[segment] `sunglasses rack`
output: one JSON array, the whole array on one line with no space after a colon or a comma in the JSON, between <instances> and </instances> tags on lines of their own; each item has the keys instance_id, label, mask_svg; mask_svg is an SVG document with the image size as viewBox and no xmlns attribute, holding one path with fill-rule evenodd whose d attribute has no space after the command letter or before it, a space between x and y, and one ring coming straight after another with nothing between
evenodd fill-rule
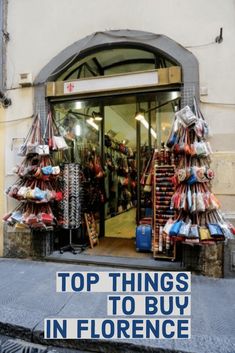
<instances>
[{"instance_id":1,"label":"sunglasses rack","mask_svg":"<svg viewBox=\"0 0 235 353\"><path fill-rule=\"evenodd\" d=\"M172 182L172 177L174 176L175 170L174 165L158 165L157 162L154 166L154 190L153 201L154 205L153 234L153 258L160 258L175 259L176 255L176 246L171 240L169 236L162 232L164 226L169 218L174 217L174 210L170 209L171 198L174 192L174 186Z\"/></svg>"},{"instance_id":2,"label":"sunglasses rack","mask_svg":"<svg viewBox=\"0 0 235 353\"><path fill-rule=\"evenodd\" d=\"M75 163L65 163L63 170L63 191L64 197L62 203L63 218L64 220L63 228L68 229L69 231L69 244L61 248L60 251L62 253L65 251L71 251L74 253L76 253L79 247L80 250L83 246L76 244L72 244L72 230L80 228L82 221L81 202L82 197L81 176L81 169L79 164Z\"/></svg>"}]
</instances>

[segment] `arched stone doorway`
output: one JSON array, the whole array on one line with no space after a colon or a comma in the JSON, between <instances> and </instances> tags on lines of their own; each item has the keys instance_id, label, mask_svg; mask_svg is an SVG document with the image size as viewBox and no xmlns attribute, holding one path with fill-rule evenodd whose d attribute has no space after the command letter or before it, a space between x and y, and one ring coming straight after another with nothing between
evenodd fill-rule
<instances>
[{"instance_id":1,"label":"arched stone doorway","mask_svg":"<svg viewBox=\"0 0 235 353\"><path fill-rule=\"evenodd\" d=\"M39 73L35 80L35 110L40 113L41 118L44 119L47 112L47 103L45 97L45 89L44 85L46 82L56 80L62 69L69 67L79 60L87 56L93 51L111 47L115 45L123 45L132 47L136 46L157 53L161 53L166 57L175 62L182 68L183 80L182 78L183 84L181 90L181 103L183 107L186 104L191 105L194 95L197 99L199 95L199 73L198 62L196 58L193 54L176 42L169 38L163 35L159 35L147 32L132 30L112 30L114 31L96 32L74 43L62 51L51 60Z\"/></svg>"}]
</instances>

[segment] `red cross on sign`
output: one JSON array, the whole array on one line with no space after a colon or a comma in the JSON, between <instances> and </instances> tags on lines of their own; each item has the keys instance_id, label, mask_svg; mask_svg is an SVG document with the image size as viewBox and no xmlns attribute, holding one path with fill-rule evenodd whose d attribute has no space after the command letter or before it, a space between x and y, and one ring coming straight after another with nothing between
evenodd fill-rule
<instances>
[{"instance_id":1,"label":"red cross on sign","mask_svg":"<svg viewBox=\"0 0 235 353\"><path fill-rule=\"evenodd\" d=\"M68 83L66 89L67 87L67 91L71 93L72 91L73 93L74 88L74 84L70 83Z\"/></svg>"}]
</instances>

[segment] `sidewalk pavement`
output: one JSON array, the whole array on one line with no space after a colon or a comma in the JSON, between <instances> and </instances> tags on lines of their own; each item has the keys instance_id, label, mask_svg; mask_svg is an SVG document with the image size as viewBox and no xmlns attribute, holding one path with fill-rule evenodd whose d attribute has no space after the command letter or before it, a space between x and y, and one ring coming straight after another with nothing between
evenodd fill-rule
<instances>
[{"instance_id":1,"label":"sidewalk pavement","mask_svg":"<svg viewBox=\"0 0 235 353\"><path fill-rule=\"evenodd\" d=\"M16 338L12 338L8 336L4 336L0 335L0 352L3 353L91 353L87 351L74 350L65 348L63 348L55 347L42 345L29 342Z\"/></svg>"},{"instance_id":2,"label":"sidewalk pavement","mask_svg":"<svg viewBox=\"0 0 235 353\"><path fill-rule=\"evenodd\" d=\"M0 258L0 334L16 337L29 341L42 344L48 344L43 339L43 319L49 317L79 318L86 317L107 317L106 310L106 293L95 293L91 294L81 293L56 293L55 280L56 271L114 271L114 268L75 265L44 262L38 262L26 260L5 259ZM49 341L50 345L66 345L64 347L88 351L120 353L139 352L178 352L211 353L235 353L235 279L213 279L192 275L192 338L188 340L146 340L142 339L128 340L85 340Z\"/></svg>"}]
</instances>

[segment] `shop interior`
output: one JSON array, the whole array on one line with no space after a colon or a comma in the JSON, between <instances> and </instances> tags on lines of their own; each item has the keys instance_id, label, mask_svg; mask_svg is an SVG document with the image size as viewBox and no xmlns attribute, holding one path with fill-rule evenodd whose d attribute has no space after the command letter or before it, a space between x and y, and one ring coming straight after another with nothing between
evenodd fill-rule
<instances>
[{"instance_id":1,"label":"shop interior","mask_svg":"<svg viewBox=\"0 0 235 353\"><path fill-rule=\"evenodd\" d=\"M94 247L89 246L89 240L84 221L81 227L78 231L73 230L73 237L75 242L88 244L83 253L88 255L113 256L143 258L151 258L152 254L148 252L136 252L135 239L136 226L143 217L152 217L152 201L151 188L147 191L140 183L142 175L154 149L161 149L166 141L172 125L172 120L180 99L180 91L176 90L151 92L79 99L55 101L51 103L52 112L60 132L64 137L70 149L55 154L58 163L79 163L83 171L84 191L83 195L84 201L84 212L92 212L98 237L98 241ZM67 242L65 231L55 237L58 248ZM95 175L90 175L91 166L96 170ZM88 197L88 190L95 195L92 199Z\"/></svg>"}]
</instances>

